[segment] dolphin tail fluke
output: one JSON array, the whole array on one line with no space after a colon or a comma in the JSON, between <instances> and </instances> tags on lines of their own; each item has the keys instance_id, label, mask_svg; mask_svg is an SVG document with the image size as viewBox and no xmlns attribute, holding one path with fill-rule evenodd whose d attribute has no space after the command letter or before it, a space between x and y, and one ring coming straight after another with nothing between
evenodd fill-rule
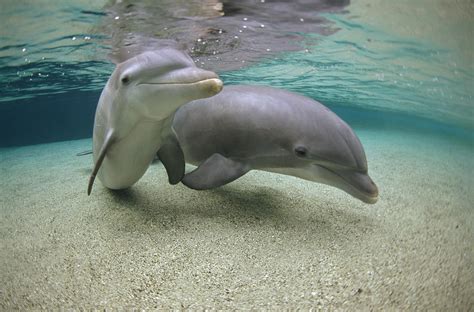
<instances>
[{"instance_id":1,"label":"dolphin tail fluke","mask_svg":"<svg viewBox=\"0 0 474 312\"><path fill-rule=\"evenodd\" d=\"M109 130L106 135L105 141L104 142L99 153L99 155L96 163L95 164L93 171L89 179L89 182L87 192L88 196L91 193L95 178L97 174L106 155L106 153L108 149L113 142L113 131Z\"/></svg>"},{"instance_id":2,"label":"dolphin tail fluke","mask_svg":"<svg viewBox=\"0 0 474 312\"><path fill-rule=\"evenodd\" d=\"M197 190L202 190L215 188L231 182L246 174L251 168L245 164L225 157L217 153L216 153L200 164L198 168L188 174L182 179L182 183L188 187Z\"/></svg>"}]
</instances>

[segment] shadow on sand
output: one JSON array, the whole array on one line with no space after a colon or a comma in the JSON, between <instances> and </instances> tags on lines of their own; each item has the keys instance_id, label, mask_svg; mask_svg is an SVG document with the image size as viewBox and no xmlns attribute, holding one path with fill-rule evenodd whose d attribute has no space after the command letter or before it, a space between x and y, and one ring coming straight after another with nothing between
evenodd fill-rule
<instances>
[{"instance_id":1,"label":"shadow on sand","mask_svg":"<svg viewBox=\"0 0 474 312\"><path fill-rule=\"evenodd\" d=\"M142 189L135 188L119 191L106 191L110 199L108 207L110 214L115 214L113 225L132 232L149 232L163 231L185 227L189 229L198 227L221 226L244 231L255 230L259 231L268 228L294 235L310 238L327 239L328 241L354 239L374 230L377 225L372 218L368 216L362 211L349 206L341 206L329 198L314 197L309 199L303 197L304 193L298 194L289 194L269 187L253 186L249 190L245 184L233 184L213 190L205 191L195 191L179 186L175 186L176 192L166 192L149 193Z\"/></svg>"}]
</instances>

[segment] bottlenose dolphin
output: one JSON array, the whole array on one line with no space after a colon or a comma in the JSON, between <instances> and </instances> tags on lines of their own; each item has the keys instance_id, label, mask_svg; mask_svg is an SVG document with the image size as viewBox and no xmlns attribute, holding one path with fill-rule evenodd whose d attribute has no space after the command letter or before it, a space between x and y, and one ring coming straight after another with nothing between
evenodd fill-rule
<instances>
[{"instance_id":1,"label":"bottlenose dolphin","mask_svg":"<svg viewBox=\"0 0 474 312\"><path fill-rule=\"evenodd\" d=\"M176 112L172 126L184 153L185 161L198 166L195 170L185 175L182 181L188 187L199 190L214 188L233 181L253 169L280 173L334 186L367 203L375 203L378 198L378 189L368 174L367 162L363 147L358 138L350 127L334 113L320 103L306 97L286 91L268 87L256 86L227 86L216 96L191 102L183 106Z\"/></svg>"},{"instance_id":2,"label":"bottlenose dolphin","mask_svg":"<svg viewBox=\"0 0 474 312\"><path fill-rule=\"evenodd\" d=\"M90 194L96 174L104 185L111 189L122 189L130 186L140 179L154 158L158 154L168 173L170 183L177 184L184 175L184 160L182 152L171 128L174 113L178 107L190 101L215 95L222 89L222 82L215 73L197 68L191 58L181 51L168 47L158 50L145 52L135 55L126 50L117 61L117 65L101 94L96 111L93 136L93 153L95 165L89 181L88 192Z\"/></svg>"}]
</instances>

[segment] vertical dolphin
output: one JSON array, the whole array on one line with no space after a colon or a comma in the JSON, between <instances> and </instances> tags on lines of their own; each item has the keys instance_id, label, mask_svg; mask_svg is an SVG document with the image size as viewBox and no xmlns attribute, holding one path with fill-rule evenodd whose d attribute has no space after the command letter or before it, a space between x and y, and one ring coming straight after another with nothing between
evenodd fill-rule
<instances>
[{"instance_id":1,"label":"vertical dolphin","mask_svg":"<svg viewBox=\"0 0 474 312\"><path fill-rule=\"evenodd\" d=\"M168 173L170 184L178 183L184 175L184 161L182 152L171 128L171 124L175 111L182 105L190 101L216 95L222 88L222 82L215 73L197 68L191 58L183 52L169 47L158 50L147 51L137 55L128 55L124 52L101 94L96 111L93 136L93 153L95 165L89 180L88 193L90 195L96 174L105 187L112 189L121 189L129 187L139 180L157 153L160 157Z\"/></svg>"}]
</instances>

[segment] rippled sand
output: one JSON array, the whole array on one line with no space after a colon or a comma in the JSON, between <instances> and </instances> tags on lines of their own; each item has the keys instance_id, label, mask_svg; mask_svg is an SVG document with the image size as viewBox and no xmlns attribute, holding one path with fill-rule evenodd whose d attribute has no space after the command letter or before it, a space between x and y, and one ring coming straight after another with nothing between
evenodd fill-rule
<instances>
[{"instance_id":1,"label":"rippled sand","mask_svg":"<svg viewBox=\"0 0 474 312\"><path fill-rule=\"evenodd\" d=\"M91 140L84 140L0 150L0 243L2 250L0 257L0 310L51 308L110 308L114 307L159 308L273 309L296 308L403 310L467 310L474 305L473 247L474 242L473 147L449 139L405 132L356 130L366 148L371 174L382 192L376 205L366 205L333 188L271 173L252 172L234 183L216 190L201 192L167 184L164 168L159 164L153 165L141 181L126 192L109 192L97 183L90 198L85 193L92 160L89 156L77 157L76 153L90 148Z\"/></svg>"}]
</instances>

